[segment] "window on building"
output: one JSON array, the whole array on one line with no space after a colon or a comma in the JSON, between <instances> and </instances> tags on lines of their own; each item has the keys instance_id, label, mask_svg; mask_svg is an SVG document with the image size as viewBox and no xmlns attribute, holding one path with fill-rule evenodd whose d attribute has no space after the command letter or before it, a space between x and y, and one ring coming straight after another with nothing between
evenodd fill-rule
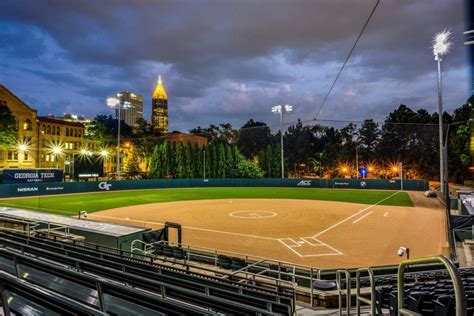
<instances>
[{"instance_id":1,"label":"window on building","mask_svg":"<svg viewBox=\"0 0 474 316\"><path fill-rule=\"evenodd\" d=\"M66 136L69 136L69 128L66 128L65 131Z\"/></svg>"},{"instance_id":2,"label":"window on building","mask_svg":"<svg viewBox=\"0 0 474 316\"><path fill-rule=\"evenodd\" d=\"M60 135L60 127L56 127L56 135Z\"/></svg>"},{"instance_id":3,"label":"window on building","mask_svg":"<svg viewBox=\"0 0 474 316\"><path fill-rule=\"evenodd\" d=\"M50 155L50 161L53 162L55 161L55 155Z\"/></svg>"},{"instance_id":4,"label":"window on building","mask_svg":"<svg viewBox=\"0 0 474 316\"><path fill-rule=\"evenodd\" d=\"M48 154L46 154L45 158L47 159L45 159L48 163L50 160L50 155Z\"/></svg>"},{"instance_id":5,"label":"window on building","mask_svg":"<svg viewBox=\"0 0 474 316\"><path fill-rule=\"evenodd\" d=\"M8 150L8 160L11 161L18 161L18 151L12 150Z\"/></svg>"},{"instance_id":6,"label":"window on building","mask_svg":"<svg viewBox=\"0 0 474 316\"><path fill-rule=\"evenodd\" d=\"M29 161L29 156L28 152L24 151L26 152L23 152L23 160L27 161L28 159Z\"/></svg>"},{"instance_id":7,"label":"window on building","mask_svg":"<svg viewBox=\"0 0 474 316\"><path fill-rule=\"evenodd\" d=\"M78 130L74 129L74 137L77 137L77 131Z\"/></svg>"},{"instance_id":8,"label":"window on building","mask_svg":"<svg viewBox=\"0 0 474 316\"><path fill-rule=\"evenodd\" d=\"M32 130L32 123L30 119L26 118L23 121L23 130Z\"/></svg>"},{"instance_id":9,"label":"window on building","mask_svg":"<svg viewBox=\"0 0 474 316\"><path fill-rule=\"evenodd\" d=\"M41 154L40 158L41 156L41 161L44 162L45 160L45 156L46 155L42 154Z\"/></svg>"},{"instance_id":10,"label":"window on building","mask_svg":"<svg viewBox=\"0 0 474 316\"><path fill-rule=\"evenodd\" d=\"M2 150L0 150L0 160L4 160L4 151Z\"/></svg>"},{"instance_id":11,"label":"window on building","mask_svg":"<svg viewBox=\"0 0 474 316\"><path fill-rule=\"evenodd\" d=\"M46 129L45 125L41 125L41 133L44 134L45 134Z\"/></svg>"},{"instance_id":12,"label":"window on building","mask_svg":"<svg viewBox=\"0 0 474 316\"><path fill-rule=\"evenodd\" d=\"M51 133L51 127L49 124L46 129L46 134L50 135Z\"/></svg>"}]
</instances>

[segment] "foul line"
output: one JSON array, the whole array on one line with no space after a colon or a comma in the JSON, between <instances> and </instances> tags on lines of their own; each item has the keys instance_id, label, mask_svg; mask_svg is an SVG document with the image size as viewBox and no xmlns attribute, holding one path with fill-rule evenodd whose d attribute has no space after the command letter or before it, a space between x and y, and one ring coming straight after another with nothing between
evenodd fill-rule
<instances>
[{"instance_id":1,"label":"foul line","mask_svg":"<svg viewBox=\"0 0 474 316\"><path fill-rule=\"evenodd\" d=\"M356 224L357 223L374 212L371 211L367 213L360 217L354 221L353 220L353 224Z\"/></svg>"},{"instance_id":2,"label":"foul line","mask_svg":"<svg viewBox=\"0 0 474 316\"><path fill-rule=\"evenodd\" d=\"M195 227L187 226L182 226L182 228L184 228L194 230L211 232L218 233L248 237L257 238L275 241L279 239L275 238L261 236L244 234L231 232L222 231L209 229ZM165 225L165 223L160 222L148 221L129 219L124 218L107 216L103 215L98 215L93 214L89 215L92 217L96 216L97 217L101 217L106 218L123 220L133 222L138 222L146 224L150 224Z\"/></svg>"},{"instance_id":3,"label":"foul line","mask_svg":"<svg viewBox=\"0 0 474 316\"><path fill-rule=\"evenodd\" d=\"M359 215L365 211L366 211L374 207L388 199L401 192L402 191L398 191L381 200L374 204L367 207L348 217L338 222L322 231L311 237L316 237L320 236L325 233L329 231L343 223Z\"/></svg>"}]
</instances>

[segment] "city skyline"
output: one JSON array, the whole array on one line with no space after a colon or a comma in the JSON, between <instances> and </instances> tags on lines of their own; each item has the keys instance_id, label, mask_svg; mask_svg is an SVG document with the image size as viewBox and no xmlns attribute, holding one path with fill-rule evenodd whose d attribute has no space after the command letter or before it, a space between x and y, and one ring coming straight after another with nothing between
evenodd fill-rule
<instances>
[{"instance_id":1,"label":"city skyline","mask_svg":"<svg viewBox=\"0 0 474 316\"><path fill-rule=\"evenodd\" d=\"M277 1L264 9L243 1L221 6L218 2L165 2L157 4L142 0L131 6L119 1L116 9L101 3L80 2L76 4L51 1L51 9L46 12L35 8L36 2L24 7L13 1L5 1L0 12L1 36L5 44L0 49L0 81L45 115L73 112L92 118L98 114L114 114L105 105L105 98L119 91L133 91L144 96L144 116L151 117L151 94L159 72L167 78L168 95L174 100L170 115L170 130L186 131L194 127L229 122L238 128L250 118L272 124L278 123L270 112L271 105L288 103L295 106L295 111L288 117L289 121L313 117L373 4L336 3L329 1L299 1L299 6L293 6L287 1ZM469 69L463 39L463 1L438 0L394 3L381 3L321 114L320 119L362 120L370 114L375 120L381 120L402 102L415 109L436 110L436 67L430 49L431 37L445 27L452 31L454 43L452 51L444 62L445 109L449 111L463 103L468 96ZM326 12L319 20L311 18L317 12ZM205 23L190 13L206 16ZM61 17L60 22L49 19L52 15ZM122 19L128 23L117 24L116 19ZM107 12L105 17L96 12Z\"/></svg>"}]
</instances>

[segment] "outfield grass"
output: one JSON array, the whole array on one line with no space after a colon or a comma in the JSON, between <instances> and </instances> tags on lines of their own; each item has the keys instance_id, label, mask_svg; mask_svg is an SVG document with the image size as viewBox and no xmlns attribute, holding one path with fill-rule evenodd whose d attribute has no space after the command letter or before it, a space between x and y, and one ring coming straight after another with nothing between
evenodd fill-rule
<instances>
[{"instance_id":1,"label":"outfield grass","mask_svg":"<svg viewBox=\"0 0 474 316\"><path fill-rule=\"evenodd\" d=\"M381 205L408 206L412 207L413 203L406 192L400 192L394 195L395 191L353 190L329 189L292 188L258 188L241 187L237 188L191 188L126 191L120 191L54 196L46 196L14 199L0 200L0 206L8 206L39 210L51 213L76 215L79 210L85 210L89 213L107 209L140 204L191 200L216 199L259 198L282 199L301 199L335 201L368 204L374 204L380 202Z\"/></svg>"}]
</instances>

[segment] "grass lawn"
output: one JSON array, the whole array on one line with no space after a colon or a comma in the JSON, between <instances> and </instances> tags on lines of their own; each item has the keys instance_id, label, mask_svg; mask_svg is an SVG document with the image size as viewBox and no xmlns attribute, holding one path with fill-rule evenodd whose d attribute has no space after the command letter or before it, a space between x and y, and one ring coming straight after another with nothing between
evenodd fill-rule
<instances>
[{"instance_id":1,"label":"grass lawn","mask_svg":"<svg viewBox=\"0 0 474 316\"><path fill-rule=\"evenodd\" d=\"M119 191L56 196L47 196L0 200L0 206L10 206L66 215L76 215L78 211L85 210L90 213L102 210L132 205L163 202L210 199L262 198L281 199L301 199L335 201L368 204L374 204L380 202L381 205L408 206L412 207L413 203L406 192L400 192L394 195L395 191L353 190L329 189L291 188L235 187L237 188L192 188L125 191Z\"/></svg>"}]
</instances>

